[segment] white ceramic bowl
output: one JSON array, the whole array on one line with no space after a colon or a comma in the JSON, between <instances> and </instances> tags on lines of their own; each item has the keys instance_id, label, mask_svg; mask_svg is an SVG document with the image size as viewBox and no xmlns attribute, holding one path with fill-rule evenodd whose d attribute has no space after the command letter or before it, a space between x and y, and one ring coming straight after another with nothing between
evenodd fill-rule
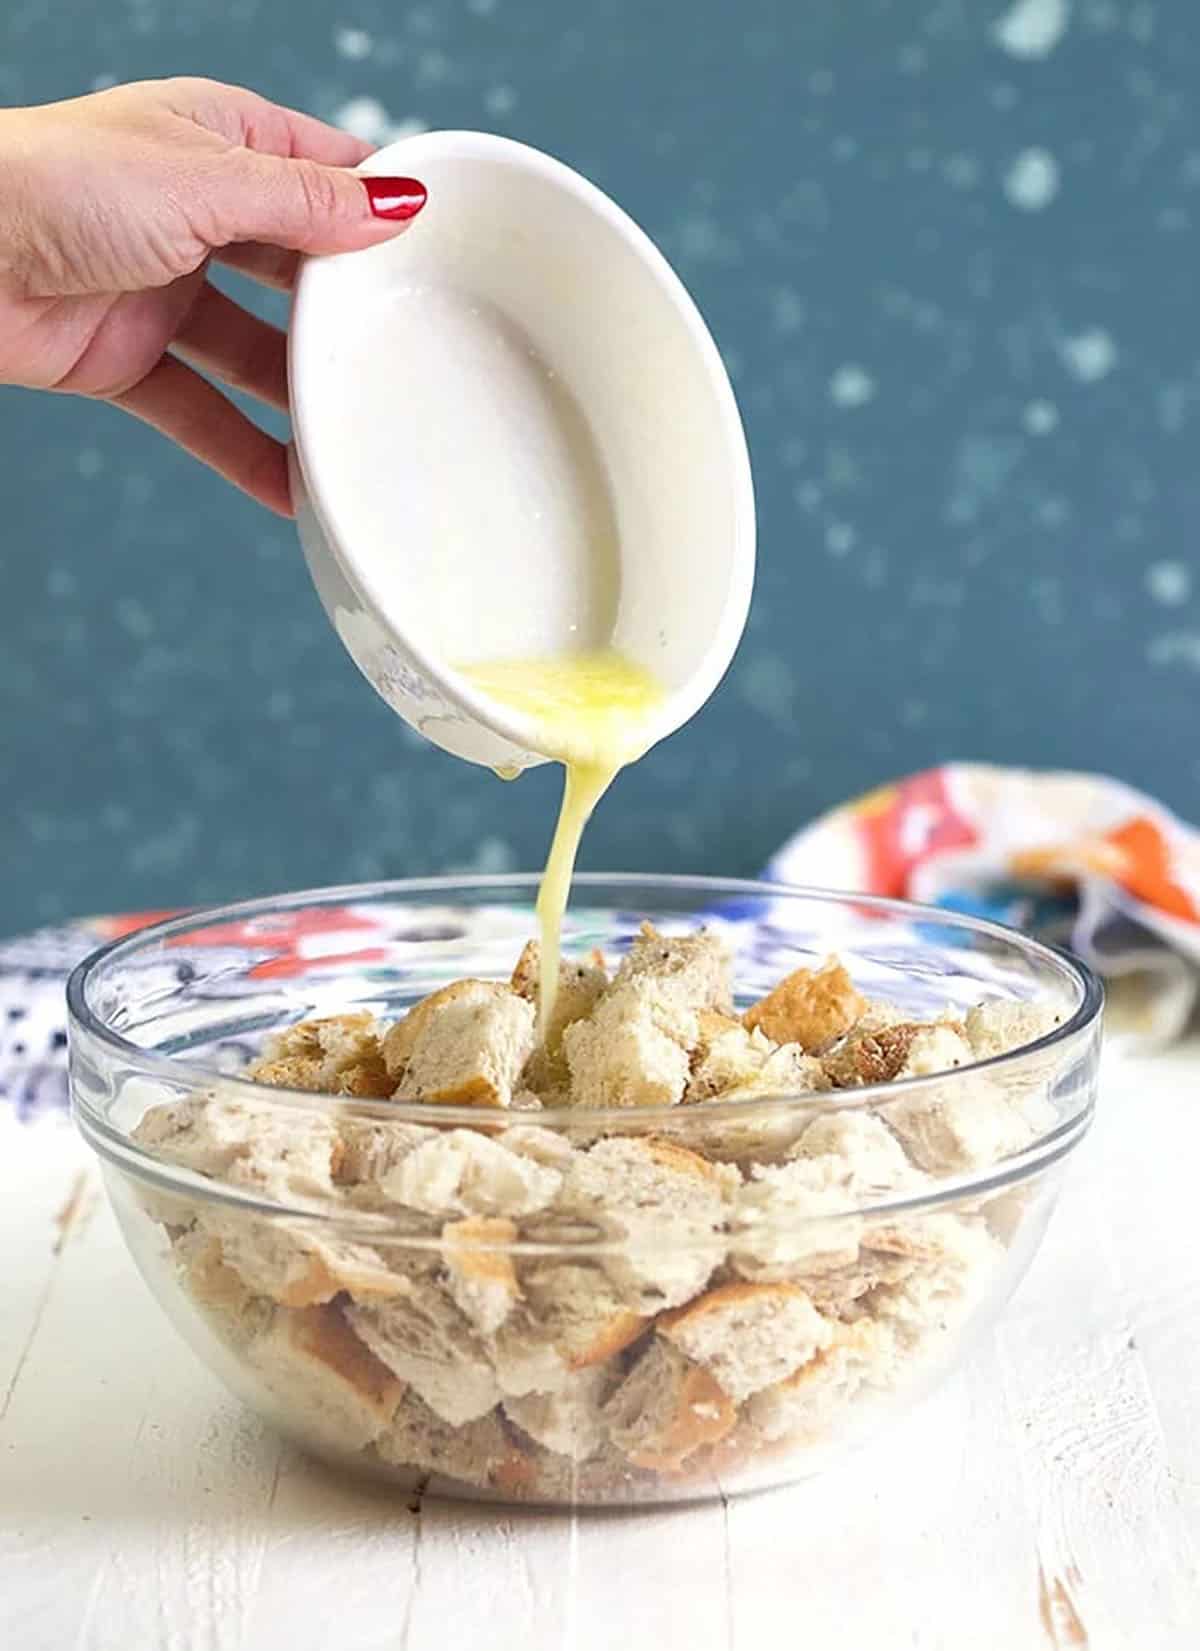
<instances>
[{"instance_id":1,"label":"white ceramic bowl","mask_svg":"<svg viewBox=\"0 0 1200 1651\"><path fill-rule=\"evenodd\" d=\"M754 509L748 453L733 393L713 339L684 287L646 235L608 197L563 164L510 140L480 133L438 132L405 139L372 155L363 171L416 176L429 189L429 203L404 234L369 251L307 260L298 280L291 328L290 370L294 433L292 484L300 536L319 594L344 644L375 689L411 724L447 751L493 767L523 767L542 760L533 723L478 693L455 666L610 644L653 671L668 690L653 737L673 732L705 702L726 670L744 626L753 577Z\"/></svg>"}]
</instances>

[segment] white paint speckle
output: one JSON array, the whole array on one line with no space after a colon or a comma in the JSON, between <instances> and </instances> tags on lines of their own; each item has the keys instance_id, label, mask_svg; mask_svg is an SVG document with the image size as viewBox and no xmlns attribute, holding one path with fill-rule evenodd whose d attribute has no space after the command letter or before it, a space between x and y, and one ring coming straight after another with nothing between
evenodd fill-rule
<instances>
[{"instance_id":1,"label":"white paint speckle","mask_svg":"<svg viewBox=\"0 0 1200 1651\"><path fill-rule=\"evenodd\" d=\"M437 48L430 48L419 52L416 65L416 79L420 86L440 86L450 78L452 67L451 61L446 53Z\"/></svg>"},{"instance_id":2,"label":"white paint speckle","mask_svg":"<svg viewBox=\"0 0 1200 1651\"><path fill-rule=\"evenodd\" d=\"M833 92L835 82L833 72L827 68L819 68L811 73L808 78L808 88L811 93L817 96L826 96Z\"/></svg>"},{"instance_id":3,"label":"white paint speckle","mask_svg":"<svg viewBox=\"0 0 1200 1651\"><path fill-rule=\"evenodd\" d=\"M1049 401L1038 399L1027 403L1022 415L1022 422L1025 430L1032 435L1043 435L1051 433L1059 424L1059 415L1057 407Z\"/></svg>"},{"instance_id":4,"label":"white paint speckle","mask_svg":"<svg viewBox=\"0 0 1200 1651\"><path fill-rule=\"evenodd\" d=\"M1148 593L1155 602L1166 607L1184 606L1192 595L1192 577L1190 569L1180 561L1164 560L1152 564L1146 569L1145 582Z\"/></svg>"},{"instance_id":5,"label":"white paint speckle","mask_svg":"<svg viewBox=\"0 0 1200 1651\"><path fill-rule=\"evenodd\" d=\"M1052 576L1034 578L1031 583L1031 594L1036 615L1044 624L1052 626L1060 625L1064 619L1064 612L1061 581Z\"/></svg>"},{"instance_id":6,"label":"white paint speckle","mask_svg":"<svg viewBox=\"0 0 1200 1651\"><path fill-rule=\"evenodd\" d=\"M1182 429L1186 420L1189 402L1189 391L1186 384L1170 382L1160 386L1156 394L1156 401L1160 425L1165 433L1175 435Z\"/></svg>"},{"instance_id":7,"label":"white paint speckle","mask_svg":"<svg viewBox=\"0 0 1200 1651\"><path fill-rule=\"evenodd\" d=\"M753 657L746 662L740 673L741 698L751 709L776 726L790 728L796 689L795 674L787 660L779 656L767 654Z\"/></svg>"},{"instance_id":8,"label":"white paint speckle","mask_svg":"<svg viewBox=\"0 0 1200 1651\"><path fill-rule=\"evenodd\" d=\"M96 448L87 447L80 450L77 456L76 463L78 474L85 479L93 479L104 470L104 457Z\"/></svg>"},{"instance_id":9,"label":"white paint speckle","mask_svg":"<svg viewBox=\"0 0 1200 1651\"><path fill-rule=\"evenodd\" d=\"M346 26L335 28L334 35L335 49L341 57L354 61L360 61L370 57L373 41L369 33L361 28Z\"/></svg>"},{"instance_id":10,"label":"white paint speckle","mask_svg":"<svg viewBox=\"0 0 1200 1651\"><path fill-rule=\"evenodd\" d=\"M333 113L333 123L366 142L381 145L428 130L427 123L415 116L393 121L383 104L370 96L360 96L348 100Z\"/></svg>"},{"instance_id":11,"label":"white paint speckle","mask_svg":"<svg viewBox=\"0 0 1200 1651\"><path fill-rule=\"evenodd\" d=\"M1068 26L1070 14L1069 0L1015 0L1008 10L993 28L990 36L1000 48L1017 58L1034 59L1046 57L1060 42Z\"/></svg>"},{"instance_id":12,"label":"white paint speckle","mask_svg":"<svg viewBox=\"0 0 1200 1651\"><path fill-rule=\"evenodd\" d=\"M701 263L735 261L737 253L736 245L715 219L706 215L696 214L683 220L679 227L679 238L681 255L685 260Z\"/></svg>"},{"instance_id":13,"label":"white paint speckle","mask_svg":"<svg viewBox=\"0 0 1200 1651\"><path fill-rule=\"evenodd\" d=\"M1115 30L1121 22L1121 12L1115 0L1086 0L1083 21L1095 31L1103 33Z\"/></svg>"},{"instance_id":14,"label":"white paint speckle","mask_svg":"<svg viewBox=\"0 0 1200 1651\"><path fill-rule=\"evenodd\" d=\"M928 55L924 46L916 43L910 43L901 48L898 55L898 65L902 73L909 74L918 74L926 68L928 60Z\"/></svg>"},{"instance_id":15,"label":"white paint speckle","mask_svg":"<svg viewBox=\"0 0 1200 1651\"><path fill-rule=\"evenodd\" d=\"M1059 343L1058 350L1061 358L1072 375L1082 383L1093 383L1107 376L1115 367L1117 360L1117 350L1113 339L1106 329L1095 327L1074 335L1065 336Z\"/></svg>"},{"instance_id":16,"label":"white paint speckle","mask_svg":"<svg viewBox=\"0 0 1200 1651\"><path fill-rule=\"evenodd\" d=\"M482 17L492 15L497 7L497 0L468 0L468 10L474 15Z\"/></svg>"},{"instance_id":17,"label":"white paint speckle","mask_svg":"<svg viewBox=\"0 0 1200 1651\"><path fill-rule=\"evenodd\" d=\"M944 161L942 167L943 176L952 187L959 189L969 189L975 187L979 179L979 165L974 156L964 152L950 154Z\"/></svg>"},{"instance_id":18,"label":"white paint speckle","mask_svg":"<svg viewBox=\"0 0 1200 1651\"><path fill-rule=\"evenodd\" d=\"M1147 660L1152 666L1163 667L1181 666L1200 673L1200 632L1173 632L1152 638L1147 647Z\"/></svg>"},{"instance_id":19,"label":"white paint speckle","mask_svg":"<svg viewBox=\"0 0 1200 1651\"><path fill-rule=\"evenodd\" d=\"M1152 7L1144 2L1131 6L1128 18L1128 29L1131 37L1141 44L1148 44L1153 38L1155 30L1155 20Z\"/></svg>"},{"instance_id":20,"label":"white paint speckle","mask_svg":"<svg viewBox=\"0 0 1200 1651\"><path fill-rule=\"evenodd\" d=\"M510 86L501 84L491 88L485 96L485 106L490 114L501 116L505 116L511 113L516 107L517 99L514 89Z\"/></svg>"},{"instance_id":21,"label":"white paint speckle","mask_svg":"<svg viewBox=\"0 0 1200 1651\"><path fill-rule=\"evenodd\" d=\"M91 90L95 92L106 90L118 84L118 77L114 74L105 72L96 75L91 82Z\"/></svg>"},{"instance_id":22,"label":"white paint speckle","mask_svg":"<svg viewBox=\"0 0 1200 1651\"><path fill-rule=\"evenodd\" d=\"M826 548L832 555L840 557L849 553L856 541L855 530L851 524L841 521L832 521L827 525L825 537Z\"/></svg>"},{"instance_id":23,"label":"white paint speckle","mask_svg":"<svg viewBox=\"0 0 1200 1651\"><path fill-rule=\"evenodd\" d=\"M1060 528L1070 520L1071 510L1068 501L1058 494L1050 494L1037 501L1034 514L1039 525L1049 528Z\"/></svg>"},{"instance_id":24,"label":"white paint speckle","mask_svg":"<svg viewBox=\"0 0 1200 1651\"><path fill-rule=\"evenodd\" d=\"M829 381L829 395L834 404L845 409L857 408L871 401L875 395L876 387L874 378L861 365L847 362L837 368Z\"/></svg>"},{"instance_id":25,"label":"white paint speckle","mask_svg":"<svg viewBox=\"0 0 1200 1651\"><path fill-rule=\"evenodd\" d=\"M780 333L791 334L800 330L806 316L806 307L799 293L791 287L777 288L771 299L772 320L775 330Z\"/></svg>"},{"instance_id":26,"label":"white paint speckle","mask_svg":"<svg viewBox=\"0 0 1200 1651\"><path fill-rule=\"evenodd\" d=\"M863 585L869 589L881 589L887 582L887 557L882 547L872 546L859 561L858 566Z\"/></svg>"},{"instance_id":27,"label":"white paint speckle","mask_svg":"<svg viewBox=\"0 0 1200 1651\"><path fill-rule=\"evenodd\" d=\"M821 503L822 491L819 485L810 479L797 484L794 494L798 506L807 513L813 513Z\"/></svg>"},{"instance_id":28,"label":"white paint speckle","mask_svg":"<svg viewBox=\"0 0 1200 1651\"><path fill-rule=\"evenodd\" d=\"M512 871L515 866L515 854L510 844L501 838L489 835L481 840L472 861L472 870L487 875L497 875Z\"/></svg>"},{"instance_id":29,"label":"white paint speckle","mask_svg":"<svg viewBox=\"0 0 1200 1651\"><path fill-rule=\"evenodd\" d=\"M1049 205L1058 192L1060 177L1058 164L1054 156L1045 149L1034 147L1020 151L1006 173L1003 182L1004 192L1011 204L1024 211L1038 211Z\"/></svg>"},{"instance_id":30,"label":"white paint speckle","mask_svg":"<svg viewBox=\"0 0 1200 1651\"><path fill-rule=\"evenodd\" d=\"M114 612L117 622L128 635L140 641L146 640L153 635L155 628L154 615L139 600L129 597L118 598L114 606Z\"/></svg>"}]
</instances>

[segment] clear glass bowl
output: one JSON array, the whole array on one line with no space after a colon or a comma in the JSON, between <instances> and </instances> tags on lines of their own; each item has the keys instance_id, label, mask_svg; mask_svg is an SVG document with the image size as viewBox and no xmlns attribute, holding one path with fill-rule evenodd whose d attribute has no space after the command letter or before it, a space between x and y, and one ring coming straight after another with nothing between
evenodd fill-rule
<instances>
[{"instance_id":1,"label":"clear glass bowl","mask_svg":"<svg viewBox=\"0 0 1200 1651\"><path fill-rule=\"evenodd\" d=\"M68 984L74 1116L95 1151L133 1258L174 1324L234 1392L312 1452L393 1480L468 1498L573 1505L679 1501L776 1485L821 1470L930 1388L996 1315L1039 1245L1067 1158L1087 1129L1094 1108L1102 992L1080 964L993 924L899 903L697 878L579 876L564 932L568 953L619 956L645 918L669 935L712 926L733 946L737 1004L749 1005L792 969L838 952L861 990L916 1018L964 1014L984 997L1041 1004L1056 1027L1025 1048L949 1072L881 1085L645 1110L516 1112L322 1096L255 1085L237 1076L269 1035L299 1020L360 1010L389 1021L440 985L465 976L505 979L534 926L532 877L420 880L304 893L202 913L150 927L92 956ZM791 1187L796 1160L819 1155L830 1170L825 1188ZM923 1145L916 1169L896 1145L899 1102ZM378 1171L434 1141L422 1178ZM182 1107L148 1142L140 1120L166 1102ZM591 1199L561 1207L586 1158Z\"/></svg>"}]
</instances>

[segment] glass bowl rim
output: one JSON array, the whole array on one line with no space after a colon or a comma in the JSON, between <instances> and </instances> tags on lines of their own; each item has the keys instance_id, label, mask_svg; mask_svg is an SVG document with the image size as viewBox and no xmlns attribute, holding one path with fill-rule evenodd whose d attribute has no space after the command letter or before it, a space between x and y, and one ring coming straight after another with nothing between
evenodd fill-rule
<instances>
[{"instance_id":1,"label":"glass bowl rim","mask_svg":"<svg viewBox=\"0 0 1200 1651\"><path fill-rule=\"evenodd\" d=\"M385 880L314 888L191 910L133 931L94 950L71 971L66 988L69 1031L81 1030L104 1047L110 1057L133 1064L144 1075L203 1090L218 1087L262 1106L322 1116L479 1129L495 1109L329 1095L268 1085L145 1048L112 1030L90 1005L87 994L97 973L114 959L189 930L314 904L350 904L388 897L466 894L482 890L535 893L540 874L518 872ZM1074 982L1081 1001L1066 1021L1030 1044L944 1072L860 1086L845 1092L848 1106L863 1107L979 1074L1000 1072L1094 1030L1104 1007L1104 987L1090 967L1071 954L988 919L885 896L755 880L677 874L582 872L573 877L572 892L617 884L633 889L799 901L834 907L854 906L992 938ZM266 1212L319 1218L324 1212L310 1205L291 1208L241 1189L193 1175L141 1147L127 1131L79 1098L72 1085L72 1111L90 1146L159 1184L210 1194ZM938 1182L924 1202L938 1203L1024 1177L1071 1148L1090 1119L1090 1099L1074 1115L1058 1121L1014 1157ZM766 1095L703 1103L704 1124L808 1110L825 1095L821 1093ZM587 1110L587 1130L653 1134L657 1123L687 1143L678 1107ZM582 1127L580 1109L559 1107L536 1112L503 1112L506 1127L529 1126L564 1132ZM894 1207L895 1199L848 1211L862 1216Z\"/></svg>"}]
</instances>

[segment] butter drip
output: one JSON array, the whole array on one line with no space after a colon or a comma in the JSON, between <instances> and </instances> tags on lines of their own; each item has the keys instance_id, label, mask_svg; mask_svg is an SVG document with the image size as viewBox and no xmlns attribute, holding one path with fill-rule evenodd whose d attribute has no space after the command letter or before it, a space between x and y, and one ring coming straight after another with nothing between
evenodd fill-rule
<instances>
[{"instance_id":1,"label":"butter drip","mask_svg":"<svg viewBox=\"0 0 1200 1651\"><path fill-rule=\"evenodd\" d=\"M620 769L639 758L648 746L652 717L665 693L651 673L610 648L541 658L493 662L461 668L474 687L498 703L531 719L537 726L536 748L565 764L563 800L539 891L537 909L540 931L540 1021L547 1024L558 986L562 922L582 833L596 805Z\"/></svg>"}]
</instances>

